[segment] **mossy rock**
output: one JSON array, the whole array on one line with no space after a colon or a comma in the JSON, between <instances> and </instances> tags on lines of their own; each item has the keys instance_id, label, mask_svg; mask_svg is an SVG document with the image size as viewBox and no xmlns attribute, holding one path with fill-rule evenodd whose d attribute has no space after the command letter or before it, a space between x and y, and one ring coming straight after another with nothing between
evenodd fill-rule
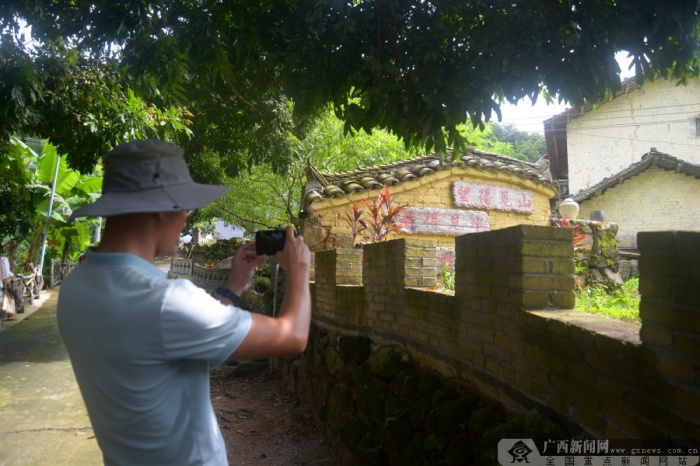
<instances>
[{"instance_id":1,"label":"mossy rock","mask_svg":"<svg viewBox=\"0 0 700 466\"><path fill-rule=\"evenodd\" d=\"M366 362L357 366L357 367L352 373L352 384L358 391L360 386L361 387L365 385L367 380L372 376L372 373L370 372L368 364Z\"/></svg>"},{"instance_id":2,"label":"mossy rock","mask_svg":"<svg viewBox=\"0 0 700 466\"><path fill-rule=\"evenodd\" d=\"M427 396L423 396L414 402L410 407L408 414L408 418L412 425L417 429L423 429L425 425L426 419L431 409L431 400Z\"/></svg>"},{"instance_id":3,"label":"mossy rock","mask_svg":"<svg viewBox=\"0 0 700 466\"><path fill-rule=\"evenodd\" d=\"M558 439L569 438L569 435L565 428L548 418L534 414L527 414L513 417L505 423L489 430L485 433L480 444L480 459L484 465L498 464L497 453L498 442L502 439L526 438L535 439Z\"/></svg>"},{"instance_id":4,"label":"mossy rock","mask_svg":"<svg viewBox=\"0 0 700 466\"><path fill-rule=\"evenodd\" d=\"M443 441L448 441L455 435L461 431L467 430L464 428L470 416L478 407L480 400L476 397L465 395L458 398L447 401L432 409L428 415L425 424L426 431L433 434L439 439Z\"/></svg>"},{"instance_id":5,"label":"mossy rock","mask_svg":"<svg viewBox=\"0 0 700 466\"><path fill-rule=\"evenodd\" d=\"M345 361L340 371L336 375L336 379L340 382L348 384L351 384L352 380L352 375L354 371L358 366L357 362L353 360L348 360L350 361Z\"/></svg>"},{"instance_id":6,"label":"mossy rock","mask_svg":"<svg viewBox=\"0 0 700 466\"><path fill-rule=\"evenodd\" d=\"M326 415L329 424L333 429L338 430L344 423L344 422L353 417L353 399L352 390L344 384L335 384L331 389L328 395L327 411Z\"/></svg>"},{"instance_id":7,"label":"mossy rock","mask_svg":"<svg viewBox=\"0 0 700 466\"><path fill-rule=\"evenodd\" d=\"M313 358L309 357L306 357L302 366L302 370L307 381L312 382L317 372L318 372L314 366Z\"/></svg>"},{"instance_id":8,"label":"mossy rock","mask_svg":"<svg viewBox=\"0 0 700 466\"><path fill-rule=\"evenodd\" d=\"M323 377L316 380L314 387L314 407L315 411L320 418L325 420L327 416L328 398L332 384L328 378Z\"/></svg>"},{"instance_id":9,"label":"mossy rock","mask_svg":"<svg viewBox=\"0 0 700 466\"><path fill-rule=\"evenodd\" d=\"M371 371L375 374L387 380L393 379L399 371L406 368L410 359L409 355L392 347L382 347L371 353L367 360Z\"/></svg>"},{"instance_id":10,"label":"mossy rock","mask_svg":"<svg viewBox=\"0 0 700 466\"><path fill-rule=\"evenodd\" d=\"M343 369L344 363L343 359L337 350L331 347L327 347L324 354L325 365L328 371L332 375L336 375Z\"/></svg>"},{"instance_id":11,"label":"mossy rock","mask_svg":"<svg viewBox=\"0 0 700 466\"><path fill-rule=\"evenodd\" d=\"M443 383L440 377L436 376L438 375L430 374L432 375L422 376L418 384L418 390L421 394L431 396L438 390L443 387Z\"/></svg>"},{"instance_id":12,"label":"mossy rock","mask_svg":"<svg viewBox=\"0 0 700 466\"><path fill-rule=\"evenodd\" d=\"M293 392L298 395L305 389L304 384L306 382L303 378L303 361L298 359L293 361L290 367L289 372L292 382Z\"/></svg>"},{"instance_id":13,"label":"mossy rock","mask_svg":"<svg viewBox=\"0 0 700 466\"><path fill-rule=\"evenodd\" d=\"M356 417L352 417L352 418L345 420L338 431L338 434L343 444L350 450L354 450L358 444L367 434L365 425L361 420Z\"/></svg>"},{"instance_id":14,"label":"mossy rock","mask_svg":"<svg viewBox=\"0 0 700 466\"><path fill-rule=\"evenodd\" d=\"M376 419L381 420L385 418L385 402L389 389L389 385L383 380L376 376L370 376L365 380L364 384L355 387L356 393L356 397L357 409L363 413Z\"/></svg>"},{"instance_id":15,"label":"mossy rock","mask_svg":"<svg viewBox=\"0 0 700 466\"><path fill-rule=\"evenodd\" d=\"M402 466L419 466L423 465L423 450L426 437L421 433L415 433L400 455L398 464Z\"/></svg>"},{"instance_id":16,"label":"mossy rock","mask_svg":"<svg viewBox=\"0 0 700 466\"><path fill-rule=\"evenodd\" d=\"M424 443L423 454L424 464L429 465L438 465L443 464L442 459L447 445L444 440L439 439L434 436L427 436Z\"/></svg>"},{"instance_id":17,"label":"mossy rock","mask_svg":"<svg viewBox=\"0 0 700 466\"><path fill-rule=\"evenodd\" d=\"M408 403L407 403L396 394L394 390L389 390L386 397L385 402L385 414L386 418L391 418L402 414L407 412L409 407Z\"/></svg>"},{"instance_id":18,"label":"mossy rock","mask_svg":"<svg viewBox=\"0 0 700 466\"><path fill-rule=\"evenodd\" d=\"M323 373L326 369L325 368L325 363L324 354L321 352L319 355L318 345L311 345L311 347L307 347L304 354L304 359L305 365L309 368L314 372L319 372Z\"/></svg>"},{"instance_id":19,"label":"mossy rock","mask_svg":"<svg viewBox=\"0 0 700 466\"><path fill-rule=\"evenodd\" d=\"M384 465L388 464L388 459L385 451L384 450L380 436L379 427L376 427L369 431L358 443L354 451L355 460L354 462L357 466L380 465Z\"/></svg>"},{"instance_id":20,"label":"mossy rock","mask_svg":"<svg viewBox=\"0 0 700 466\"><path fill-rule=\"evenodd\" d=\"M318 357L323 357L326 350L329 346L329 341L330 343L331 336L328 334L319 339L314 341L314 351Z\"/></svg>"},{"instance_id":21,"label":"mossy rock","mask_svg":"<svg viewBox=\"0 0 700 466\"><path fill-rule=\"evenodd\" d=\"M365 362L369 356L371 351L371 340L365 336L343 336L338 339L338 345L341 353L345 358L354 360L359 364Z\"/></svg>"},{"instance_id":22,"label":"mossy rock","mask_svg":"<svg viewBox=\"0 0 700 466\"><path fill-rule=\"evenodd\" d=\"M456 437L449 443L444 452L443 460L445 465L452 466L464 466L473 464L475 460L475 447L471 438L467 435L461 435Z\"/></svg>"},{"instance_id":23,"label":"mossy rock","mask_svg":"<svg viewBox=\"0 0 700 466\"><path fill-rule=\"evenodd\" d=\"M490 408L479 408L470 416L468 424L469 429L476 435L479 437L483 436L487 431L505 422L505 416L501 411Z\"/></svg>"},{"instance_id":24,"label":"mossy rock","mask_svg":"<svg viewBox=\"0 0 700 466\"><path fill-rule=\"evenodd\" d=\"M385 452L391 464L399 464L401 453L405 447L411 440L413 436L413 429L410 423L405 419L395 419L387 420L380 432L380 439Z\"/></svg>"},{"instance_id":25,"label":"mossy rock","mask_svg":"<svg viewBox=\"0 0 700 466\"><path fill-rule=\"evenodd\" d=\"M400 371L394 379L394 388L397 394L403 399L410 403L421 397L421 393L418 388L420 380L420 376L410 371Z\"/></svg>"},{"instance_id":26,"label":"mossy rock","mask_svg":"<svg viewBox=\"0 0 700 466\"><path fill-rule=\"evenodd\" d=\"M432 407L436 407L447 401L453 400L459 397L459 393L453 388L443 387L434 392L431 401Z\"/></svg>"}]
</instances>

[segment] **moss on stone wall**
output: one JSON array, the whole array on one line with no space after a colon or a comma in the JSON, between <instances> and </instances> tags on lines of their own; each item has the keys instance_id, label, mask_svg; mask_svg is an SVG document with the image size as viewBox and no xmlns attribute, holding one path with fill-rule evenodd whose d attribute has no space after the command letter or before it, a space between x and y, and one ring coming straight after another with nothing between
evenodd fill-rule
<instances>
[{"instance_id":1,"label":"moss on stone wall","mask_svg":"<svg viewBox=\"0 0 700 466\"><path fill-rule=\"evenodd\" d=\"M578 226L586 238L582 245L575 251L575 273L577 277L577 286L581 288L589 286L602 286L609 290L619 289L624 282L618 271L617 250L617 239L618 225L614 223L583 220L569 220L571 226ZM556 219L552 219L552 224L556 225Z\"/></svg>"},{"instance_id":2,"label":"moss on stone wall","mask_svg":"<svg viewBox=\"0 0 700 466\"><path fill-rule=\"evenodd\" d=\"M511 414L464 387L421 367L408 353L392 346L373 346L368 337L343 335L327 332L314 326L307 350L302 359L281 361L280 368L297 397L312 409L330 439L341 449L345 464L365 465L372 464L407 465L440 464L450 465L467 464L496 465L497 440L504 438L571 438L580 432L569 432L554 420L538 415L523 416Z\"/></svg>"}]
</instances>

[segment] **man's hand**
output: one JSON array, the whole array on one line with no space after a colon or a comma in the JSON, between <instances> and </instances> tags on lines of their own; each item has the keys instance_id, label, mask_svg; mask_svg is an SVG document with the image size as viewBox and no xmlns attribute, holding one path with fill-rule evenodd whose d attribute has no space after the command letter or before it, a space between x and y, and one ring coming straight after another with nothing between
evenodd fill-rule
<instances>
[{"instance_id":1,"label":"man's hand","mask_svg":"<svg viewBox=\"0 0 700 466\"><path fill-rule=\"evenodd\" d=\"M279 315L275 318L258 313L251 313L251 326L244 340L229 358L239 360L254 359L275 356L291 356L300 354L307 346L311 316L311 300L309 282L309 278L311 255L301 236L295 237L293 228L287 226L284 250L275 254L280 265L287 270L287 288L281 303Z\"/></svg>"},{"instance_id":2,"label":"man's hand","mask_svg":"<svg viewBox=\"0 0 700 466\"><path fill-rule=\"evenodd\" d=\"M241 246L237 252L233 257L231 261L231 274L227 286L229 289L239 296L246 291L258 266L267 260L267 255L258 256L254 251L255 243L250 242Z\"/></svg>"},{"instance_id":3,"label":"man's hand","mask_svg":"<svg viewBox=\"0 0 700 466\"><path fill-rule=\"evenodd\" d=\"M280 252L276 253L275 255L281 267L285 269L289 272L295 272L299 271L308 273L310 269L310 251L307 245L305 244L302 235L295 236L293 228L289 225L286 229L286 235L284 249Z\"/></svg>"}]
</instances>

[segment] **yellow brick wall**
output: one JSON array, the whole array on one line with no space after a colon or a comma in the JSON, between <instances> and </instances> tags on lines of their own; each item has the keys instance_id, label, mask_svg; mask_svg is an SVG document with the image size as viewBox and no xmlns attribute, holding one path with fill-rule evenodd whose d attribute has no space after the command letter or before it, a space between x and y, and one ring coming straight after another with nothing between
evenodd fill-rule
<instances>
[{"instance_id":1,"label":"yellow brick wall","mask_svg":"<svg viewBox=\"0 0 700 466\"><path fill-rule=\"evenodd\" d=\"M471 168L454 167L405 183L389 187L392 196L397 196L396 201L397 205L409 204L414 207L427 207L441 209L465 209L454 205L451 188L453 181L473 182L519 189L526 189L533 191L534 209L533 214L526 214L491 210L487 211L491 230L496 230L520 224L537 225L549 225L550 211L549 199L557 195L556 188L544 185L504 172L494 172ZM361 199L376 200L378 190L366 191L338 198L318 200L310 206L310 221L324 232L315 236L327 239L324 244L309 244L314 250L350 245L338 242L338 238L350 236L350 229L340 215L345 211L352 212L353 201L358 202L362 208ZM392 235L391 239L407 237L437 241L438 247L454 247L454 237L439 235L405 234L403 235ZM305 239L311 238L311 234L305 231L304 235Z\"/></svg>"},{"instance_id":2,"label":"yellow brick wall","mask_svg":"<svg viewBox=\"0 0 700 466\"><path fill-rule=\"evenodd\" d=\"M424 366L455 382L464 381L501 405L520 411L544 406L582 427L595 438L628 439L700 439L700 394L697 389L697 378L700 368L700 319L695 319L700 303L700 268L692 266L700 261L700 233L682 232L643 233L639 237L642 326L570 310L574 303L573 251L569 229L524 226L477 235L462 235L457 241L455 289L453 294L416 288L410 284L408 257L433 257L431 242L394 241L366 246L363 254L332 250L317 252L321 279L314 284L313 322L328 331L367 336L378 344L387 344L404 349ZM362 286L339 286L333 279L353 260L363 262Z\"/></svg>"},{"instance_id":3,"label":"yellow brick wall","mask_svg":"<svg viewBox=\"0 0 700 466\"><path fill-rule=\"evenodd\" d=\"M636 247L636 235L642 231L660 231L677 230L700 231L700 204L696 202L700 187L700 181L691 176L655 168L651 168L607 190L603 194L581 202L579 218L588 219L591 210L603 210L607 221L618 223L619 227L617 238L619 247Z\"/></svg>"}]
</instances>

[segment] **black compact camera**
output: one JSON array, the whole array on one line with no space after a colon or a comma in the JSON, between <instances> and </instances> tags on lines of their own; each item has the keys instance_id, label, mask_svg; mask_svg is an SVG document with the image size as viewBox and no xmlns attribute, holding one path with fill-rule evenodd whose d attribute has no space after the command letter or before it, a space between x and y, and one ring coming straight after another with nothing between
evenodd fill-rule
<instances>
[{"instance_id":1,"label":"black compact camera","mask_svg":"<svg viewBox=\"0 0 700 466\"><path fill-rule=\"evenodd\" d=\"M286 234L286 230L267 230L263 231L257 231L255 235L256 249L256 255L273 255L277 252L281 251L284 249Z\"/></svg>"}]
</instances>

